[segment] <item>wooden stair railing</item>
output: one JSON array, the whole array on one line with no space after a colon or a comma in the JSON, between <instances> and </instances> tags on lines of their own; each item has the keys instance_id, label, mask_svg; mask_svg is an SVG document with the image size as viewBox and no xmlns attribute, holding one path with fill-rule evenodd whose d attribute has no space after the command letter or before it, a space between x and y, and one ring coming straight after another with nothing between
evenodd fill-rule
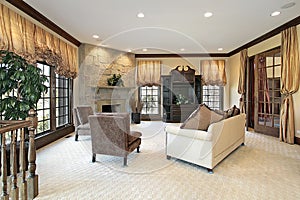
<instances>
[{"instance_id":1,"label":"wooden stair railing","mask_svg":"<svg viewBox=\"0 0 300 200\"><path fill-rule=\"evenodd\" d=\"M36 169L36 157L35 136L35 132L37 125L37 119L36 114L34 110L29 110L29 117L24 120L1 120L0 123L1 157L1 180L2 186L0 199L3 200L34 199L38 194L38 175L35 173ZM26 157L25 136L25 128L28 128L29 139L28 156L28 161ZM20 138L19 143L19 163L20 167L18 174L17 163L17 137L18 133ZM7 163L7 143L10 147L10 163ZM7 174L8 166L10 166L10 178L8 182ZM26 163L28 163L28 172L26 172ZM10 134L10 138L6 136ZM26 179L26 174L28 175Z\"/></svg>"}]
</instances>

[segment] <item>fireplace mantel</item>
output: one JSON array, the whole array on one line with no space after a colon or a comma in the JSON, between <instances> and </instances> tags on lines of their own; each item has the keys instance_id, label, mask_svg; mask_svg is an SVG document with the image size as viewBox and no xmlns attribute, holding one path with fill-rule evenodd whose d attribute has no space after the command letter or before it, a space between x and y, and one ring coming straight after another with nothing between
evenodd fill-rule
<instances>
[{"instance_id":1,"label":"fireplace mantel","mask_svg":"<svg viewBox=\"0 0 300 200\"><path fill-rule=\"evenodd\" d=\"M96 89L96 93L102 92L100 91L103 90L129 90L129 91L133 89L135 89L135 87L127 87L113 86L97 86Z\"/></svg>"}]
</instances>

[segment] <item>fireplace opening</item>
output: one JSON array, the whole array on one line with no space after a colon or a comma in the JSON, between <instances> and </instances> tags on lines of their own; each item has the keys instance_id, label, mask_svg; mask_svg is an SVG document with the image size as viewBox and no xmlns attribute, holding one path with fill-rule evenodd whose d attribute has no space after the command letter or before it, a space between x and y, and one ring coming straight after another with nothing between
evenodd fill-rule
<instances>
[{"instance_id":1,"label":"fireplace opening","mask_svg":"<svg viewBox=\"0 0 300 200\"><path fill-rule=\"evenodd\" d=\"M121 104L115 104L113 105L102 105L102 112L121 112Z\"/></svg>"}]
</instances>

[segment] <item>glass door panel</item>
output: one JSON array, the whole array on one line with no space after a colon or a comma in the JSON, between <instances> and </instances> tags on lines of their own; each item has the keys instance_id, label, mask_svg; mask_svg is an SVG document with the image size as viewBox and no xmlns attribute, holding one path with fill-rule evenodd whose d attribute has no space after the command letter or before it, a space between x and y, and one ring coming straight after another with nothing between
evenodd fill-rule
<instances>
[{"instance_id":1,"label":"glass door panel","mask_svg":"<svg viewBox=\"0 0 300 200\"><path fill-rule=\"evenodd\" d=\"M280 109L281 96L280 91L280 71L281 67L280 48L274 50L260 54L255 57L255 94L255 108L254 131L278 137L279 131Z\"/></svg>"}]
</instances>

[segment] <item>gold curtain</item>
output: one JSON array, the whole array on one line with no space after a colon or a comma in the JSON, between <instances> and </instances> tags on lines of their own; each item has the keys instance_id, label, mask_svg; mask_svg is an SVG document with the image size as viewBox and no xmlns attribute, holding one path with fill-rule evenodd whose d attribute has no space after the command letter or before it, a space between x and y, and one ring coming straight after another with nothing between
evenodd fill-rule
<instances>
[{"instance_id":1,"label":"gold curtain","mask_svg":"<svg viewBox=\"0 0 300 200\"><path fill-rule=\"evenodd\" d=\"M299 87L300 74L299 57L297 30L295 26L293 26L281 32L281 47L282 57L281 80L281 92L283 99L281 106L280 119L280 140L292 144L294 144L295 129L294 114L293 98L292 94L296 93L298 91Z\"/></svg>"},{"instance_id":2,"label":"gold curtain","mask_svg":"<svg viewBox=\"0 0 300 200\"><path fill-rule=\"evenodd\" d=\"M34 64L38 61L43 61L48 64L56 67L55 72L68 78L74 78L77 76L78 58L78 51L77 47L74 47L67 43L50 33L28 20L18 14L12 10L0 3L0 50L7 50L15 53L26 59L29 63Z\"/></svg>"},{"instance_id":3,"label":"gold curtain","mask_svg":"<svg viewBox=\"0 0 300 200\"><path fill-rule=\"evenodd\" d=\"M161 61L155 60L139 60L137 66L137 85L140 86L154 86L154 85L158 86L160 85L161 69Z\"/></svg>"},{"instance_id":4,"label":"gold curtain","mask_svg":"<svg viewBox=\"0 0 300 200\"><path fill-rule=\"evenodd\" d=\"M240 52L240 61L239 76L238 93L241 94L240 103L239 107L242 113L244 113L246 112L245 103L245 92L246 94L245 85L245 72L247 65L247 60L248 54L247 49L245 49Z\"/></svg>"},{"instance_id":5,"label":"gold curtain","mask_svg":"<svg viewBox=\"0 0 300 200\"><path fill-rule=\"evenodd\" d=\"M202 76L202 81L204 85L215 85L222 86L226 85L227 79L226 81L225 62L224 60L202 60L200 66L200 73Z\"/></svg>"}]
</instances>

